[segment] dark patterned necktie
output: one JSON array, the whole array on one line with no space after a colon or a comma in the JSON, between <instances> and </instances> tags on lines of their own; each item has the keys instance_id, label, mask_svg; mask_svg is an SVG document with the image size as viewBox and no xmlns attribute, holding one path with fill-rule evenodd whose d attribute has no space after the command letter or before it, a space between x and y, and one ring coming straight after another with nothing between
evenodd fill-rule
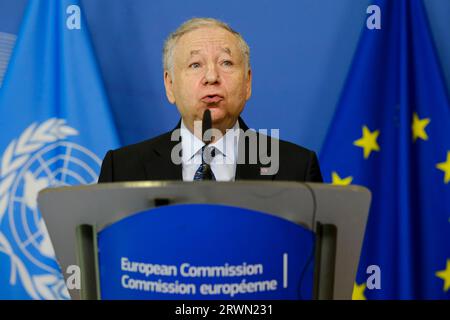
<instances>
[{"instance_id":1,"label":"dark patterned necktie","mask_svg":"<svg viewBox=\"0 0 450 320\"><path fill-rule=\"evenodd\" d=\"M216 180L214 174L211 169L210 164L212 160L212 159L215 155L215 148L213 147L209 147L205 145L205 146L202 147L202 162L201 164L195 173L193 181L210 180Z\"/></svg>"}]
</instances>

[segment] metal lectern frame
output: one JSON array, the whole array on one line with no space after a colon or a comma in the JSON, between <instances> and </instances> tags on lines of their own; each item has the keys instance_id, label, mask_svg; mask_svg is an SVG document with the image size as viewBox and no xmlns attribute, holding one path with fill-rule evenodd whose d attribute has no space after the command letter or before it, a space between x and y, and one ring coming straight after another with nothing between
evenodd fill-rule
<instances>
[{"instance_id":1,"label":"metal lectern frame","mask_svg":"<svg viewBox=\"0 0 450 320\"><path fill-rule=\"evenodd\" d=\"M351 299L371 198L370 191L363 187L357 186L340 187L323 184L288 182L249 181L235 182L152 182L136 182L114 183L71 187L49 188L39 192L38 203L52 241L58 261L63 271L70 265L78 264L82 270L81 285L82 290L68 290L73 299L100 299L97 246L97 232L109 225L135 213L162 205L203 203L235 206L268 213L301 225L316 234L315 254L314 287L313 298L318 299ZM69 276L63 272L65 278Z\"/></svg>"}]
</instances>

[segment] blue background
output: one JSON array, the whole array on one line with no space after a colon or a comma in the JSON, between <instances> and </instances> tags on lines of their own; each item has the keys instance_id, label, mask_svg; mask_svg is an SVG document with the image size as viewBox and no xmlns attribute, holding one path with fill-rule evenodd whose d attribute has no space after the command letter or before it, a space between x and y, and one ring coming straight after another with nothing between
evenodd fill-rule
<instances>
[{"instance_id":1,"label":"blue background","mask_svg":"<svg viewBox=\"0 0 450 320\"><path fill-rule=\"evenodd\" d=\"M82 1L117 128L122 144L129 144L157 135L174 127L178 118L177 109L166 101L162 79L161 52L164 38L186 19L196 16L210 16L222 19L241 32L251 47L252 65L254 74L253 95L243 114L248 126L255 128L280 128L281 138L300 144L319 152L345 80L360 35L365 23L368 0L265 0L253 1L231 0L224 1L140 0L85 0ZM450 14L450 0L427 0L424 1L448 90L450 93L450 29L447 24ZM0 0L0 31L16 34L19 26L26 0Z\"/></svg>"}]
</instances>

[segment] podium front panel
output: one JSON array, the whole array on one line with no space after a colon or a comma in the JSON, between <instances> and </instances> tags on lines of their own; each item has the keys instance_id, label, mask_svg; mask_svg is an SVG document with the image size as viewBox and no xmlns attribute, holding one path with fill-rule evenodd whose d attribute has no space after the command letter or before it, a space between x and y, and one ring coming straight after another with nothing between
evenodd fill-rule
<instances>
[{"instance_id":1,"label":"podium front panel","mask_svg":"<svg viewBox=\"0 0 450 320\"><path fill-rule=\"evenodd\" d=\"M171 205L148 210L123 219L107 227L98 233L100 293L102 299L159 299L205 300L214 299L224 300L231 299L311 299L313 291L314 259L314 247L315 235L312 231L284 219L260 212L231 206L198 204Z\"/></svg>"}]
</instances>

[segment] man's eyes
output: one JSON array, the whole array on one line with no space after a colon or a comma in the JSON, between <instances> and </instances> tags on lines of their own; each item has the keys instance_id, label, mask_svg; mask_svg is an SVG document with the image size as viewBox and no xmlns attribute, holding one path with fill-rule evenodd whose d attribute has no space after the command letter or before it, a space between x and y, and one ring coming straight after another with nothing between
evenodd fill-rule
<instances>
[{"instance_id":1,"label":"man's eyes","mask_svg":"<svg viewBox=\"0 0 450 320\"><path fill-rule=\"evenodd\" d=\"M200 67L200 63L194 62L196 63L191 63L189 66L189 68L196 69Z\"/></svg>"},{"instance_id":2,"label":"man's eyes","mask_svg":"<svg viewBox=\"0 0 450 320\"><path fill-rule=\"evenodd\" d=\"M222 63L223 65L229 67L227 66L232 66L233 64L233 62L229 60L224 60Z\"/></svg>"},{"instance_id":3,"label":"man's eyes","mask_svg":"<svg viewBox=\"0 0 450 320\"><path fill-rule=\"evenodd\" d=\"M189 68L192 69L197 69L201 67L201 63L197 62L196 62L189 64ZM225 60L220 63L223 66L228 67L233 66L233 62L230 60Z\"/></svg>"}]
</instances>

